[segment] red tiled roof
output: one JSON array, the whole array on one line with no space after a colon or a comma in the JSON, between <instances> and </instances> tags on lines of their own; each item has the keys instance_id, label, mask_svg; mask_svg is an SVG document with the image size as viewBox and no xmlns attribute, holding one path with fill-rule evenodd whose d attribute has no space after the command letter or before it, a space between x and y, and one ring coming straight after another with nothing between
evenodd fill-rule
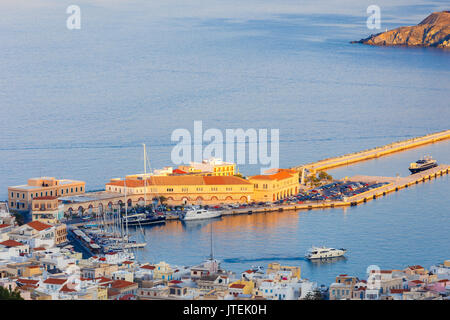
<instances>
[{"instance_id":1,"label":"red tiled roof","mask_svg":"<svg viewBox=\"0 0 450 320\"><path fill-rule=\"evenodd\" d=\"M112 279L104 277L99 277L94 279L98 281L97 282L101 283L110 282L112 281Z\"/></svg>"},{"instance_id":2,"label":"red tiled roof","mask_svg":"<svg viewBox=\"0 0 450 320\"><path fill-rule=\"evenodd\" d=\"M133 300L131 299L136 297L135 296L134 294L127 294L118 299L121 300Z\"/></svg>"},{"instance_id":3,"label":"red tiled roof","mask_svg":"<svg viewBox=\"0 0 450 320\"><path fill-rule=\"evenodd\" d=\"M68 279L54 278L48 278L43 282L46 284L53 284L60 285L64 284L67 280Z\"/></svg>"},{"instance_id":4,"label":"red tiled roof","mask_svg":"<svg viewBox=\"0 0 450 320\"><path fill-rule=\"evenodd\" d=\"M243 289L245 286L245 284L231 284L230 287L231 288Z\"/></svg>"},{"instance_id":5,"label":"red tiled roof","mask_svg":"<svg viewBox=\"0 0 450 320\"><path fill-rule=\"evenodd\" d=\"M20 278L15 281L17 282L24 285L28 285L37 286L37 285L39 281L39 280L30 279L26 279Z\"/></svg>"},{"instance_id":6,"label":"red tiled roof","mask_svg":"<svg viewBox=\"0 0 450 320\"><path fill-rule=\"evenodd\" d=\"M253 273L255 272L252 270L247 270L244 272L250 274Z\"/></svg>"},{"instance_id":7,"label":"red tiled roof","mask_svg":"<svg viewBox=\"0 0 450 320\"><path fill-rule=\"evenodd\" d=\"M129 261L126 261L122 262L122 264L132 264L135 262Z\"/></svg>"},{"instance_id":8,"label":"red tiled roof","mask_svg":"<svg viewBox=\"0 0 450 320\"><path fill-rule=\"evenodd\" d=\"M32 251L43 251L47 249L43 247L36 247L32 249L34 250Z\"/></svg>"},{"instance_id":9,"label":"red tiled roof","mask_svg":"<svg viewBox=\"0 0 450 320\"><path fill-rule=\"evenodd\" d=\"M147 265L143 265L145 266L142 266L139 268L151 270L155 269L155 266Z\"/></svg>"},{"instance_id":10,"label":"red tiled roof","mask_svg":"<svg viewBox=\"0 0 450 320\"><path fill-rule=\"evenodd\" d=\"M112 282L111 287L112 288L116 289L128 287L134 285L136 283L123 280L116 280Z\"/></svg>"},{"instance_id":11,"label":"red tiled roof","mask_svg":"<svg viewBox=\"0 0 450 320\"><path fill-rule=\"evenodd\" d=\"M0 242L0 245L2 245L6 247L10 247L23 246L24 244L20 242L13 240L5 240L7 241Z\"/></svg>"},{"instance_id":12,"label":"red tiled roof","mask_svg":"<svg viewBox=\"0 0 450 320\"><path fill-rule=\"evenodd\" d=\"M177 168L178 169L174 169L173 172L173 173L180 174L184 174L188 173L182 170Z\"/></svg>"},{"instance_id":13,"label":"red tiled roof","mask_svg":"<svg viewBox=\"0 0 450 320\"><path fill-rule=\"evenodd\" d=\"M423 267L419 265L414 265L416 266L409 266L408 268L412 270L423 269Z\"/></svg>"},{"instance_id":14,"label":"red tiled roof","mask_svg":"<svg viewBox=\"0 0 450 320\"><path fill-rule=\"evenodd\" d=\"M423 281L419 280L412 280L414 281L410 281L417 284L424 283Z\"/></svg>"},{"instance_id":15,"label":"red tiled roof","mask_svg":"<svg viewBox=\"0 0 450 320\"><path fill-rule=\"evenodd\" d=\"M10 224L0 224L0 229L3 228L10 226Z\"/></svg>"},{"instance_id":16,"label":"red tiled roof","mask_svg":"<svg viewBox=\"0 0 450 320\"><path fill-rule=\"evenodd\" d=\"M178 280L177 280L173 280L168 283L173 284L178 284L183 282Z\"/></svg>"},{"instance_id":17,"label":"red tiled roof","mask_svg":"<svg viewBox=\"0 0 450 320\"><path fill-rule=\"evenodd\" d=\"M293 175L285 171L281 171L279 172L274 174L268 175L258 175L250 177L249 178L249 179L268 180L281 180L294 177L293 176Z\"/></svg>"},{"instance_id":18,"label":"red tiled roof","mask_svg":"<svg viewBox=\"0 0 450 320\"><path fill-rule=\"evenodd\" d=\"M233 176L188 176L180 175L178 176L155 176L147 179L147 185L171 185L169 186L178 185L247 185L252 184L246 180L239 177ZM126 186L132 188L145 187L145 180L126 180ZM123 179L119 181L111 181L105 185L118 186L124 187L124 183Z\"/></svg>"},{"instance_id":19,"label":"red tiled roof","mask_svg":"<svg viewBox=\"0 0 450 320\"><path fill-rule=\"evenodd\" d=\"M66 283L59 291L62 292L76 292L76 290L74 289L69 288Z\"/></svg>"},{"instance_id":20,"label":"red tiled roof","mask_svg":"<svg viewBox=\"0 0 450 320\"><path fill-rule=\"evenodd\" d=\"M446 279L441 279L443 280L438 280L438 282L449 282L450 280Z\"/></svg>"},{"instance_id":21,"label":"red tiled roof","mask_svg":"<svg viewBox=\"0 0 450 320\"><path fill-rule=\"evenodd\" d=\"M34 221L27 223L27 225L34 229L38 231L41 231L53 227L50 225L46 224L39 221Z\"/></svg>"}]
</instances>

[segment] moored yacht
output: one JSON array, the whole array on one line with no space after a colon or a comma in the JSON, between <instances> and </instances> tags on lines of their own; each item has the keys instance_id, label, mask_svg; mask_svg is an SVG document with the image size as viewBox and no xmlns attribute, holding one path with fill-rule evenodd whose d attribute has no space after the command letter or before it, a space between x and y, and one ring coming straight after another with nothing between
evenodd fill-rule
<instances>
[{"instance_id":1,"label":"moored yacht","mask_svg":"<svg viewBox=\"0 0 450 320\"><path fill-rule=\"evenodd\" d=\"M222 211L215 211L197 208L191 208L186 211L186 212L181 214L180 219L184 221L207 219L219 217L222 215Z\"/></svg>"},{"instance_id":2,"label":"moored yacht","mask_svg":"<svg viewBox=\"0 0 450 320\"><path fill-rule=\"evenodd\" d=\"M306 255L306 258L311 259L322 259L333 258L343 256L346 252L348 250L341 248L340 249L321 247L314 247L314 246L310 249L309 249Z\"/></svg>"},{"instance_id":3,"label":"moored yacht","mask_svg":"<svg viewBox=\"0 0 450 320\"><path fill-rule=\"evenodd\" d=\"M432 168L438 166L438 165L437 161L431 158L431 156L427 156L422 159L415 162L416 163L411 163L409 169L412 174Z\"/></svg>"}]
</instances>

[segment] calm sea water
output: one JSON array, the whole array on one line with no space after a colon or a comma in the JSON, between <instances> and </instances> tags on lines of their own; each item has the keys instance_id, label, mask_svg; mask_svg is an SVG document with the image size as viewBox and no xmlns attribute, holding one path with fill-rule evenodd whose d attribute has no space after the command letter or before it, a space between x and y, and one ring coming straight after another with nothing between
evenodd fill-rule
<instances>
[{"instance_id":1,"label":"calm sea water","mask_svg":"<svg viewBox=\"0 0 450 320\"><path fill-rule=\"evenodd\" d=\"M433 49L381 48L348 44L370 34L365 24L367 3L355 0L339 5L335 2L281 1L216 2L152 1L77 1L83 13L81 30L66 30L66 9L70 1L5 1L0 4L0 107L2 123L0 139L0 198L7 198L7 186L25 183L28 177L44 175L85 180L89 190L100 189L110 178L143 171L141 143L147 143L152 168L170 165L171 133L176 128L193 129L193 120L203 120L203 128L275 128L280 129L280 166L288 167L450 128L450 53ZM302 266L304 276L325 283L341 272L362 274L370 263L387 268L413 264L429 265L450 257L449 242L448 176L354 208L232 217L213 222L215 252L228 268L239 272L254 264L264 265L273 260ZM140 254L147 259L182 264L195 264L209 254L209 225L187 226L172 221L165 226L148 229L145 235L151 245ZM331 171L336 178L359 174L380 175L406 175L408 164L424 154L431 154L442 163L450 163L450 143L445 142ZM394 5L381 1L382 29L417 23L431 12L445 9L445 1L401 1ZM331 264L314 265L301 258L311 244L348 247L348 259ZM259 166L244 165L239 168L243 174L258 174Z\"/></svg>"}]
</instances>

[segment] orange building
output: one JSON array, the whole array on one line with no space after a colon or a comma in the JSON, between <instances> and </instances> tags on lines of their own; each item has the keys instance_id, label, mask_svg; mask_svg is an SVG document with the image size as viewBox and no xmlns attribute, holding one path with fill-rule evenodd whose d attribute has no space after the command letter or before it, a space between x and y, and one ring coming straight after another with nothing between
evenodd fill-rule
<instances>
[{"instance_id":1,"label":"orange building","mask_svg":"<svg viewBox=\"0 0 450 320\"><path fill-rule=\"evenodd\" d=\"M143 205L145 191L148 204L152 198L163 196L167 199L167 204L171 205L184 204L212 204L244 202L251 202L253 194L253 184L246 180L235 176L181 176L156 176L150 177L147 181L130 179L126 180L126 191L127 195L143 195L139 200ZM125 193L125 184L124 180L113 180L105 185L105 189L110 192Z\"/></svg>"},{"instance_id":2,"label":"orange building","mask_svg":"<svg viewBox=\"0 0 450 320\"><path fill-rule=\"evenodd\" d=\"M58 180L53 177L42 177L38 178L34 178L28 179L27 185L23 185L8 187L8 202L11 209L22 211L30 211L33 198L40 197L54 196L57 197L71 195L81 194L85 192L85 182L72 180L62 179Z\"/></svg>"},{"instance_id":3,"label":"orange building","mask_svg":"<svg viewBox=\"0 0 450 320\"><path fill-rule=\"evenodd\" d=\"M265 175L258 175L249 177L249 181L254 185L254 200L268 202L279 200L297 194L299 190L299 172L288 169L277 169L276 173Z\"/></svg>"}]
</instances>

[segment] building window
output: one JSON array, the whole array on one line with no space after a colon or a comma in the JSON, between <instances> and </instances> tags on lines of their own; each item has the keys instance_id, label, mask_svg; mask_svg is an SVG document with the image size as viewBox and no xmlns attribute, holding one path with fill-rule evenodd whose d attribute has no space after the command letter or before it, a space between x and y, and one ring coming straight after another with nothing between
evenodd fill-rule
<instances>
[{"instance_id":1,"label":"building window","mask_svg":"<svg viewBox=\"0 0 450 320\"><path fill-rule=\"evenodd\" d=\"M173 188L167 188L167 192L173 192Z\"/></svg>"},{"instance_id":2,"label":"building window","mask_svg":"<svg viewBox=\"0 0 450 320\"><path fill-rule=\"evenodd\" d=\"M13 199L14 197L14 193L12 191L11 196Z\"/></svg>"},{"instance_id":3,"label":"building window","mask_svg":"<svg viewBox=\"0 0 450 320\"><path fill-rule=\"evenodd\" d=\"M80 187L80 192L84 191L83 190L83 187Z\"/></svg>"}]
</instances>

